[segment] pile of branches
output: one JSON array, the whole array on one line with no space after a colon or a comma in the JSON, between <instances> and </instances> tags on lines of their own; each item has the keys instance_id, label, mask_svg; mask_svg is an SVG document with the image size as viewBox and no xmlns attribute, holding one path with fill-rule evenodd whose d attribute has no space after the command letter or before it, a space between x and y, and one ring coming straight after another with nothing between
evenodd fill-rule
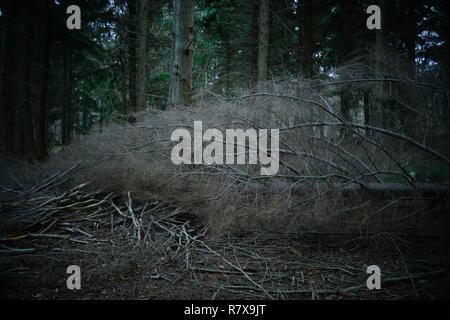
<instances>
[{"instance_id":1,"label":"pile of branches","mask_svg":"<svg viewBox=\"0 0 450 320\"><path fill-rule=\"evenodd\" d=\"M123 152L109 156L122 156L132 153L160 154L165 161L169 161L171 148L170 135L175 128L185 128L193 131L193 120L202 120L207 127L222 130L238 128L246 130L252 128L256 129L277 128L280 133L279 159L280 167L279 173L271 176L260 176L259 171L249 166L240 166L223 164L199 165L183 171L185 175L207 175L225 177L237 184L256 189L263 189L270 185L279 191L290 191L307 188L334 190L363 190L389 192L414 192L418 191L433 192L449 192L448 181L436 181L419 178L413 168L414 162L432 163L442 170L450 168L450 161L447 150L437 150L427 142L428 136L418 137L409 136L402 127L384 127L379 124L368 124L360 119L349 119L343 115L335 94L327 92L343 85L363 86L373 83L406 83L416 90L423 89L424 84L398 79L355 79L346 81L324 82L309 84L278 84L264 92L251 93L229 98L214 94L217 100L210 103L214 106L203 110L174 110L174 116L166 114L149 121L147 125L127 126L126 131L132 135L144 128L156 138L139 145L134 145ZM385 182L391 180L402 182L391 184ZM224 140L223 143L237 143Z\"/></svg>"},{"instance_id":2,"label":"pile of branches","mask_svg":"<svg viewBox=\"0 0 450 320\"><path fill-rule=\"evenodd\" d=\"M84 183L64 191L55 191L67 179L63 179L76 167L67 170L58 172L45 180L39 185L23 190L8 190L4 188L1 198L9 200L0 203L1 221L3 228L0 237L0 253L5 255L29 253L54 248L56 244L62 241L78 244L86 244L94 242L108 243L114 245L116 241L130 241L136 246L146 242L152 242L162 234L172 237L174 233L169 229L181 224L183 230L186 230L186 212L178 206L162 201L153 201L139 205L133 204L132 195L129 191L127 199L122 199L113 193L104 193L98 190L93 191L88 189L90 183ZM24 243L31 247L22 248ZM43 246L42 239L47 240ZM167 223L174 224L167 227Z\"/></svg>"}]
</instances>

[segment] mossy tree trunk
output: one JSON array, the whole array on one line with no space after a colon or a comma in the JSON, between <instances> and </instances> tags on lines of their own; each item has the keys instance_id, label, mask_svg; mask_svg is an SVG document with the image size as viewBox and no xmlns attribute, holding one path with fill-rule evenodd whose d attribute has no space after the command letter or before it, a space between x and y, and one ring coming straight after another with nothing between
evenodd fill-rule
<instances>
[{"instance_id":1,"label":"mossy tree trunk","mask_svg":"<svg viewBox=\"0 0 450 320\"><path fill-rule=\"evenodd\" d=\"M174 0L173 5L174 15L172 61L170 82L169 105L177 105L190 104L190 98L192 93L193 54L195 37L194 22L194 4L193 0Z\"/></svg>"}]
</instances>

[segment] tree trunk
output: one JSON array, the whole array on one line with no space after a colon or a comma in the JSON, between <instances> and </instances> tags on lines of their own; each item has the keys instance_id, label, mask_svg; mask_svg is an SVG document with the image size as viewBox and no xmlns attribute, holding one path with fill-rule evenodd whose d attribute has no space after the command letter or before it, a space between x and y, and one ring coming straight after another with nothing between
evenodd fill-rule
<instances>
[{"instance_id":1,"label":"tree trunk","mask_svg":"<svg viewBox=\"0 0 450 320\"><path fill-rule=\"evenodd\" d=\"M385 75L385 71L382 65L382 60L385 48L385 38L387 33L386 28L387 24L386 24L385 20L388 16L386 11L388 10L385 0L380 0L381 18L381 29L375 30L375 68L373 78L383 78ZM383 82L373 91L373 99L376 99L373 104L373 108L371 115L371 121L373 125L378 126L383 126L384 118L386 118L387 108L383 104L382 97L384 96L383 89Z\"/></svg>"},{"instance_id":2,"label":"tree trunk","mask_svg":"<svg viewBox=\"0 0 450 320\"><path fill-rule=\"evenodd\" d=\"M371 124L371 120L370 103L370 96L369 89L365 89L363 93L363 104L364 120L364 124L368 126L372 125ZM370 129L366 129L366 135L371 135Z\"/></svg>"},{"instance_id":3,"label":"tree trunk","mask_svg":"<svg viewBox=\"0 0 450 320\"><path fill-rule=\"evenodd\" d=\"M194 4L193 0L174 0L173 4L174 12L173 47L173 57L170 84L169 105L189 104L192 93L192 72L193 64L194 32Z\"/></svg>"},{"instance_id":4,"label":"tree trunk","mask_svg":"<svg viewBox=\"0 0 450 320\"><path fill-rule=\"evenodd\" d=\"M340 25L337 34L340 40L338 59L338 64L342 66L346 65L353 57L356 46L355 47L356 39L356 34L358 34L358 29L356 24L358 15L357 7L358 9L357 0L346 0L342 2L342 7L340 15ZM342 85L340 94L341 106L341 115L345 120L350 121L350 111L353 101L351 90L352 86L350 85ZM347 128L343 127L340 133L341 136L347 136L351 133Z\"/></svg>"},{"instance_id":5,"label":"tree trunk","mask_svg":"<svg viewBox=\"0 0 450 320\"><path fill-rule=\"evenodd\" d=\"M15 51L17 42L17 33L18 11L20 5L14 0L6 0L4 4L5 11L4 15L5 19L5 23L4 64L2 72L2 87L0 109L1 115L0 120L0 124L2 149L9 153L14 153L15 129L16 108L15 93L16 89L15 80L16 69L15 69L17 57Z\"/></svg>"},{"instance_id":6,"label":"tree trunk","mask_svg":"<svg viewBox=\"0 0 450 320\"><path fill-rule=\"evenodd\" d=\"M136 111L136 76L137 72L136 55L137 30L136 25L136 4L135 0L128 0L128 58L129 65L128 80L128 95L129 93L128 102L128 107L130 112Z\"/></svg>"},{"instance_id":7,"label":"tree trunk","mask_svg":"<svg viewBox=\"0 0 450 320\"><path fill-rule=\"evenodd\" d=\"M301 52L300 56L302 68L302 73L304 78L308 79L312 78L313 74L313 60L314 44L312 26L312 12L313 0L307 0L301 2L300 8L301 26L301 44L300 48Z\"/></svg>"},{"instance_id":8,"label":"tree trunk","mask_svg":"<svg viewBox=\"0 0 450 320\"><path fill-rule=\"evenodd\" d=\"M231 65L231 36L227 34L226 39L224 44L225 46L225 55L224 76L224 91L226 95L229 95L230 91Z\"/></svg>"},{"instance_id":9,"label":"tree trunk","mask_svg":"<svg viewBox=\"0 0 450 320\"><path fill-rule=\"evenodd\" d=\"M334 189L342 191L351 191L353 192L358 191L384 193L403 193L410 194L426 192L427 193L435 193L437 194L442 193L447 194L450 190L448 185L440 183L417 183L413 185L394 183L365 183L362 185L358 183L334 183L330 185L329 183L318 183L314 186L320 190ZM303 183L299 183L294 186L290 186L292 191L301 191L310 189L310 184Z\"/></svg>"},{"instance_id":10,"label":"tree trunk","mask_svg":"<svg viewBox=\"0 0 450 320\"><path fill-rule=\"evenodd\" d=\"M349 86L345 86L341 91L340 94L341 114L342 118L349 122L351 122L350 111L352 100L351 88ZM341 136L348 136L350 132L346 127L342 127L340 132Z\"/></svg>"},{"instance_id":11,"label":"tree trunk","mask_svg":"<svg viewBox=\"0 0 450 320\"><path fill-rule=\"evenodd\" d=\"M35 130L36 144L36 156L38 160L42 160L48 157L49 147L48 148L47 127L46 120L47 98L47 91L49 75L49 62L50 48L49 25L49 10L47 1L43 0L40 5L39 16L41 20L37 27L38 28L39 48L38 66L40 70L38 76L39 82L35 123L36 131Z\"/></svg>"},{"instance_id":12,"label":"tree trunk","mask_svg":"<svg viewBox=\"0 0 450 320\"><path fill-rule=\"evenodd\" d=\"M380 0L381 18L381 29L379 29L375 30L375 77L379 77L382 75L381 64L381 60L384 49L385 34L386 32L385 28L386 24L384 20L386 17L385 11L387 8L385 5L385 0Z\"/></svg>"},{"instance_id":13,"label":"tree trunk","mask_svg":"<svg viewBox=\"0 0 450 320\"><path fill-rule=\"evenodd\" d=\"M404 6L405 14L403 15L402 32L401 39L404 44L406 51L407 67L406 65L405 75L411 79L415 79L416 75L416 64L415 59L416 51L417 29L417 24L419 20L415 12L416 8L420 7L417 1L407 1ZM409 135L415 137L422 131L414 124L418 122L417 114L412 112L404 112L402 106L395 102L396 108L392 111L397 113L396 114L395 118L400 120L405 132ZM413 108L417 102L411 95L409 86L402 85L398 87L400 98L402 101ZM423 124L422 129L427 125Z\"/></svg>"},{"instance_id":14,"label":"tree trunk","mask_svg":"<svg viewBox=\"0 0 450 320\"><path fill-rule=\"evenodd\" d=\"M21 8L21 15L23 24L21 24L19 29L20 35L19 39L21 39L19 49L20 60L18 69L19 77L19 85L20 93L17 98L20 106L18 113L17 129L20 142L16 144L17 149L17 156L26 158L30 160L34 158L35 154L35 146L33 126L32 107L31 85L30 69L32 65L32 53L31 46L34 36L33 32L34 28L32 21L33 17L32 11L34 8L34 3L30 3L30 4Z\"/></svg>"},{"instance_id":15,"label":"tree trunk","mask_svg":"<svg viewBox=\"0 0 450 320\"><path fill-rule=\"evenodd\" d=\"M248 52L249 57L248 58L249 69L249 73L251 77L251 81L252 81L254 85L257 81L257 73L258 41L258 15L259 9L257 0L252 0L251 3L252 7L251 8L251 25L250 32L249 36L250 40Z\"/></svg>"},{"instance_id":16,"label":"tree trunk","mask_svg":"<svg viewBox=\"0 0 450 320\"><path fill-rule=\"evenodd\" d=\"M415 3L408 0L405 4L405 12L404 16L405 22L402 24L403 28L403 32L402 39L405 45L408 63L408 75L411 79L415 79L415 55L417 31L417 24L415 10Z\"/></svg>"},{"instance_id":17,"label":"tree trunk","mask_svg":"<svg viewBox=\"0 0 450 320\"><path fill-rule=\"evenodd\" d=\"M340 23L339 27L337 31L337 35L339 40L339 55L338 53L340 66L344 65L353 58L354 53L356 46L356 38L360 31L357 24L359 15L358 12L358 8L359 6L356 0L346 0L342 2L342 11L340 14Z\"/></svg>"},{"instance_id":18,"label":"tree trunk","mask_svg":"<svg viewBox=\"0 0 450 320\"><path fill-rule=\"evenodd\" d=\"M148 1L144 0L138 0L137 3L138 12L137 15L138 21L137 44L137 53L136 58L137 69L136 86L136 110L143 110L145 107L145 91L146 69L146 57L147 39L148 17L148 11L149 5Z\"/></svg>"},{"instance_id":19,"label":"tree trunk","mask_svg":"<svg viewBox=\"0 0 450 320\"><path fill-rule=\"evenodd\" d=\"M267 80L268 76L268 66L269 44L270 15L270 0L260 0L259 6L258 27L258 49L257 72L257 81L259 82Z\"/></svg>"},{"instance_id":20,"label":"tree trunk","mask_svg":"<svg viewBox=\"0 0 450 320\"><path fill-rule=\"evenodd\" d=\"M64 77L63 81L64 85L64 94L63 101L61 133L62 137L62 144L65 145L70 142L71 128L70 115L71 117L71 110L72 72L72 51L70 47L70 44L66 43L64 50L64 71L63 75Z\"/></svg>"}]
</instances>

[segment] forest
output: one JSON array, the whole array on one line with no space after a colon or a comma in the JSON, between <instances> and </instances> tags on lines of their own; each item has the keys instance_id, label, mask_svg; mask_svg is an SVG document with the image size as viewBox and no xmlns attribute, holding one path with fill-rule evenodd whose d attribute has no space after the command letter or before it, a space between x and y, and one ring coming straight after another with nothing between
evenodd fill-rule
<instances>
[{"instance_id":1,"label":"forest","mask_svg":"<svg viewBox=\"0 0 450 320\"><path fill-rule=\"evenodd\" d=\"M5 299L57 300L61 299L206 300L419 300L449 299L450 285L450 1L443 0L36 0L26 1L0 0L0 298Z\"/></svg>"}]
</instances>

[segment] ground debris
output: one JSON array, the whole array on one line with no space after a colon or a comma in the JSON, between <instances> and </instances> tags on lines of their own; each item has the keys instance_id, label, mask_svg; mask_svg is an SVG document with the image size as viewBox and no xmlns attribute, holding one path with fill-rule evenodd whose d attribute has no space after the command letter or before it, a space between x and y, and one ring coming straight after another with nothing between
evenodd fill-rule
<instances>
[{"instance_id":1,"label":"ground debris","mask_svg":"<svg viewBox=\"0 0 450 320\"><path fill-rule=\"evenodd\" d=\"M17 193L1 206L0 260L1 296L8 298L32 299L390 299L414 297L435 298L447 294L442 284L448 282L449 261L428 260L411 256L403 258L401 263L371 254L371 259L367 258L369 254L365 249L349 250L344 246L337 248L319 238L324 235L303 233L303 237L257 232L243 236L231 231L225 236L209 236L207 228L196 225L187 219L183 208L164 201L134 202L132 193L128 191L126 199L113 194L90 190L87 182L64 191L58 191L47 183L45 188L36 187L33 192ZM80 265L83 277L82 290L71 291L66 288L66 268L70 265ZM368 291L366 284L368 262L382 267L382 290Z\"/></svg>"}]
</instances>

